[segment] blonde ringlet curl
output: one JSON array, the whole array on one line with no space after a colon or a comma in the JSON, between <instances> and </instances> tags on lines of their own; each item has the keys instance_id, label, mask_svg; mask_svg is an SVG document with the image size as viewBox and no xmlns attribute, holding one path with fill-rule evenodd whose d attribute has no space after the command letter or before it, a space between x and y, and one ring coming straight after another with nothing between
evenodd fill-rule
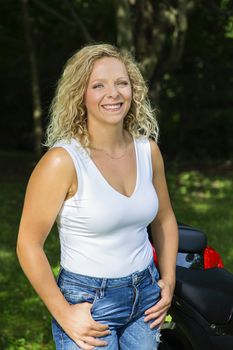
<instances>
[{"instance_id":1,"label":"blonde ringlet curl","mask_svg":"<svg viewBox=\"0 0 233 350\"><path fill-rule=\"evenodd\" d=\"M95 61L104 57L112 57L121 60L125 65L128 73L132 88L132 99L131 106L128 113L124 119L124 129L128 131L134 138L145 137L154 139L157 143L158 137L158 124L156 119L155 112L152 108L148 96L148 89L140 71L136 63L130 53L119 49L112 45L108 44L96 44L86 46L73 55L67 62L62 75L58 82L55 95L50 107L50 121L46 131L46 139L45 146L52 147L57 141L64 140L70 141L71 138L76 138L84 147L88 149L89 143L89 136L87 128L87 118L84 97L89 78L93 68Z\"/></svg>"}]
</instances>

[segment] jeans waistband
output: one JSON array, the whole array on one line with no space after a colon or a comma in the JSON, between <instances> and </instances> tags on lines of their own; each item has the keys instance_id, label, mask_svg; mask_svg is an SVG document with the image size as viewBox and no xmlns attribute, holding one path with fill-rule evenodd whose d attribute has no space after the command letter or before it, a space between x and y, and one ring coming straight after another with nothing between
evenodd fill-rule
<instances>
[{"instance_id":1,"label":"jeans waistband","mask_svg":"<svg viewBox=\"0 0 233 350\"><path fill-rule=\"evenodd\" d=\"M146 278L152 278L153 283L158 277L158 272L156 268L153 260L152 259L147 268L141 271L137 271L127 276L116 278L102 278L83 275L68 271L61 267L60 274L59 272L58 283L61 278L63 281L63 283L70 283L86 285L95 288L101 288L99 287L106 288L104 287L113 288L120 287L138 284Z\"/></svg>"}]
</instances>

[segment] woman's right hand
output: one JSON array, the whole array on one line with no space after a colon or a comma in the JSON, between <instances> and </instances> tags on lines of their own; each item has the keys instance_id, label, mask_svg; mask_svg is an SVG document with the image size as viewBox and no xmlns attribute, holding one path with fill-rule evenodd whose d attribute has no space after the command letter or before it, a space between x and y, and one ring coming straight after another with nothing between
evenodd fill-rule
<instances>
[{"instance_id":1,"label":"woman's right hand","mask_svg":"<svg viewBox=\"0 0 233 350\"><path fill-rule=\"evenodd\" d=\"M110 332L108 325L102 324L94 320L91 315L91 310L92 304L87 302L77 304L73 305L69 305L67 312L65 314L63 319L60 323L61 326L66 333L81 349L86 350L91 350L98 346L100 347L108 345L106 341L96 339L96 338L105 336L111 333Z\"/></svg>"},{"instance_id":2,"label":"woman's right hand","mask_svg":"<svg viewBox=\"0 0 233 350\"><path fill-rule=\"evenodd\" d=\"M98 337L106 336L109 333L107 325L102 325L94 321L91 315L91 303L83 303L71 306L64 298L55 280L48 260L44 251L44 244L62 206L67 196L74 192L74 184L77 179L75 168L72 160L65 150L58 147L50 150L44 155L35 168L30 178L27 188L22 216L20 224L17 246L17 252L20 263L26 275L37 292L48 308L50 312L69 336L76 342L78 346L85 350L90 350L97 346L105 346L104 341L98 340Z\"/></svg>"}]
</instances>

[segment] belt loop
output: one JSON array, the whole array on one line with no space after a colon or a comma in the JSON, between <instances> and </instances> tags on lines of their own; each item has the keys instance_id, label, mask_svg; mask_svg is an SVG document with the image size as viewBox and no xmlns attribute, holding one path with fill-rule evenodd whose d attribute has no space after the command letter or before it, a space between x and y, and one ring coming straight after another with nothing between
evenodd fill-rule
<instances>
[{"instance_id":1,"label":"belt loop","mask_svg":"<svg viewBox=\"0 0 233 350\"><path fill-rule=\"evenodd\" d=\"M104 297L104 291L106 287L107 281L107 279L105 278L103 278L100 289L100 298Z\"/></svg>"},{"instance_id":2,"label":"belt loop","mask_svg":"<svg viewBox=\"0 0 233 350\"><path fill-rule=\"evenodd\" d=\"M151 266L150 264L148 267L149 272L151 276L152 281L152 285L156 284L155 283L155 278L152 267Z\"/></svg>"}]
</instances>

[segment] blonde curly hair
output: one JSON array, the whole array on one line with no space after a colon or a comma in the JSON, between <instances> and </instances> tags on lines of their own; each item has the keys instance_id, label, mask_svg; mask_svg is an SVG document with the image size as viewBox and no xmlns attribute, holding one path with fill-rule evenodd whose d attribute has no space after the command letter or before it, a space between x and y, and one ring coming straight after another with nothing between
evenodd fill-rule
<instances>
[{"instance_id":1,"label":"blonde curly hair","mask_svg":"<svg viewBox=\"0 0 233 350\"><path fill-rule=\"evenodd\" d=\"M124 119L124 129L128 131L133 137L138 138L142 136L153 138L157 143L158 135L158 124L155 115L154 110L152 110L148 96L148 89L137 64L129 53L125 51L121 51L113 45L107 44L97 44L86 46L73 55L67 62L62 75L57 85L55 96L50 107L50 121L46 131L46 139L45 146L50 148L58 141L64 139L70 141L71 138L77 138L83 147L88 148L90 142L87 127L87 118L84 97L89 78L93 68L95 61L104 57L112 57L121 60L125 65L132 87L132 100L130 109Z\"/></svg>"}]
</instances>

